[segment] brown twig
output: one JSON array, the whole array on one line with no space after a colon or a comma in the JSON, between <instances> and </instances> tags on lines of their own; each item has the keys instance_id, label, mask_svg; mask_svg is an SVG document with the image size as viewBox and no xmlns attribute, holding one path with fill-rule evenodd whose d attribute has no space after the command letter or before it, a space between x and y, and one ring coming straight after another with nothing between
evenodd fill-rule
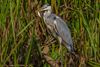
<instances>
[{"instance_id":1,"label":"brown twig","mask_svg":"<svg viewBox=\"0 0 100 67\"><path fill-rule=\"evenodd\" d=\"M51 58L48 54L49 50L49 47L47 46L45 46L42 52L43 56L43 57L46 61L46 62L52 66L53 67L60 67L58 63Z\"/></svg>"}]
</instances>

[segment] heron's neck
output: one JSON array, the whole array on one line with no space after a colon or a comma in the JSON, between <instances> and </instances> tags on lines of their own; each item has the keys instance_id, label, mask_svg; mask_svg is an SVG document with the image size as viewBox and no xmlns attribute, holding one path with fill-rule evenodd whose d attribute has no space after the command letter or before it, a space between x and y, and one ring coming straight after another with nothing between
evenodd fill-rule
<instances>
[{"instance_id":1,"label":"heron's neck","mask_svg":"<svg viewBox=\"0 0 100 67\"><path fill-rule=\"evenodd\" d=\"M45 11L44 13L44 17L46 17L50 16L51 12L52 11Z\"/></svg>"}]
</instances>

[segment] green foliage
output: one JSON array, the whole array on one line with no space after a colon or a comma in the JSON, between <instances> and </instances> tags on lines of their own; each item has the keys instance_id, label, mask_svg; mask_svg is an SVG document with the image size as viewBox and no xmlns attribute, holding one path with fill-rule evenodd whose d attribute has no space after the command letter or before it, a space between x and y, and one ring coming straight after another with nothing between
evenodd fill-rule
<instances>
[{"instance_id":1,"label":"green foliage","mask_svg":"<svg viewBox=\"0 0 100 67\"><path fill-rule=\"evenodd\" d=\"M51 37L51 40L49 37L51 36L47 30L45 27L44 23L43 25L43 20L38 17L37 12L41 6L42 5L45 3L47 3L51 4L52 8L54 13L62 17L63 20L64 18L64 21L68 21L67 23L71 31L72 37L74 43L74 47L76 50L76 51L80 56L80 58L84 57L84 58L81 62L81 59L79 59L80 63L74 62L76 65L81 67L83 64L87 66L94 67L100 67L100 1L98 0L56 0L0 0L0 67L7 66L14 66L18 67L22 66L39 67L41 66L46 67L50 67L50 66L43 58L42 54L42 50L45 45L49 45L49 51L48 55L55 61L59 61L62 56L62 58L64 67L68 64L68 60L69 58L65 55L69 52L66 51L68 50L63 47L62 48L62 52L60 56L59 51L59 46L58 41L55 40Z\"/></svg>"}]
</instances>

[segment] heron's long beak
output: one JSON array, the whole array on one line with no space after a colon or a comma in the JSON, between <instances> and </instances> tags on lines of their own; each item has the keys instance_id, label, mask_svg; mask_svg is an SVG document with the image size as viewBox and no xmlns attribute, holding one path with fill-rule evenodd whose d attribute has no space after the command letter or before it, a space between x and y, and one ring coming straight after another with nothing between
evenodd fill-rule
<instances>
[{"instance_id":1,"label":"heron's long beak","mask_svg":"<svg viewBox=\"0 0 100 67\"><path fill-rule=\"evenodd\" d=\"M39 10L38 12L38 16L41 17Z\"/></svg>"},{"instance_id":2,"label":"heron's long beak","mask_svg":"<svg viewBox=\"0 0 100 67\"><path fill-rule=\"evenodd\" d=\"M40 15L41 10L42 9L38 10L38 16L41 17L41 13Z\"/></svg>"},{"instance_id":3,"label":"heron's long beak","mask_svg":"<svg viewBox=\"0 0 100 67\"><path fill-rule=\"evenodd\" d=\"M41 8L38 12L39 17L41 17L41 12L45 11L42 9Z\"/></svg>"}]
</instances>

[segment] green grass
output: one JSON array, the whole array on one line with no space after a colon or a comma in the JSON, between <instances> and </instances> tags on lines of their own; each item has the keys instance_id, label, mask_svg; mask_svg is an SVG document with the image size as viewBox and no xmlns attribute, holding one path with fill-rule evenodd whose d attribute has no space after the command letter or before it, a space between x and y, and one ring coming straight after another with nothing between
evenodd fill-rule
<instances>
[{"instance_id":1,"label":"green grass","mask_svg":"<svg viewBox=\"0 0 100 67\"><path fill-rule=\"evenodd\" d=\"M36 0L14 0L16 1L10 0L0 0L0 67L7 66L23 66L38 67L42 66L43 67L50 67L50 66L47 61L43 58L43 53L42 55L43 48L45 45L49 45L49 47L48 56L52 58L54 61L58 61L59 63L61 56L63 59L62 58L63 66L65 67L69 64L68 63L69 58L67 50L65 47L62 47L62 52L60 56L59 51L59 44L57 40L53 39L46 29L42 19L39 18L37 14L37 10L44 4L47 3L51 4L52 8L54 13L60 16L64 21L69 21L67 22L69 29L70 27L72 37L74 44L74 49L75 47L77 54L80 56L79 61L81 62L74 62L75 65L79 67L83 67L81 66L88 67L100 67L100 1L98 0L56 0L40 0L42 1Z\"/></svg>"}]
</instances>

